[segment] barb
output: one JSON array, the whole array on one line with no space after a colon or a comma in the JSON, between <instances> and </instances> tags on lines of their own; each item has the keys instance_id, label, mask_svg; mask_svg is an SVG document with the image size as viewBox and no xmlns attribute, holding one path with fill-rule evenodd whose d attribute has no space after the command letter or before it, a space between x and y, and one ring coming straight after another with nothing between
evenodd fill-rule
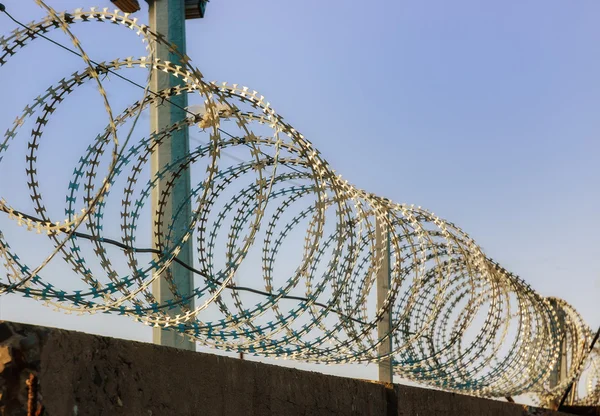
<instances>
[{"instance_id":1,"label":"barb","mask_svg":"<svg viewBox=\"0 0 600 416\"><path fill-rule=\"evenodd\" d=\"M12 231L0 234L0 253L6 273L0 277L0 291L21 293L68 313L120 313L152 326L170 328L205 345L229 351L323 363L376 362L386 357L378 356L377 324L388 310L392 315L393 361L396 375L449 390L490 397L509 397L532 392L544 400L560 397L571 382L579 382L582 373L592 374L587 396L578 401L597 404L600 399L599 351L587 352L592 333L575 309L562 300L540 296L521 279L496 264L459 227L419 207L397 204L356 188L338 176L307 139L283 119L257 91L235 85L207 83L186 55L182 55L161 36L120 11L90 9L58 14L38 0L49 14L43 21L24 25L0 40L0 67L9 64L13 56L37 39L51 40L45 33L62 29L72 40L77 50L65 48L83 59L84 69L50 86L19 115L0 142L0 167L25 147L25 173L31 206L24 208L2 188L0 225ZM65 183L64 218L57 218L42 195L41 159L46 127L61 104L86 83L95 83L106 106L107 126L77 159L72 176ZM82 22L111 23L108 27L126 27L147 45L148 56L97 62L86 55L70 27ZM150 105L173 105L170 98L179 94L199 95L204 103L200 112L185 109L186 117L146 138L138 138L132 127L124 144L116 139ZM145 167L159 146L178 130L197 126L210 137L178 162L163 166L153 178ZM170 219L162 212L176 179L186 168L196 171L196 183L188 198L194 207L192 220L179 240L172 235L180 207ZM114 117L101 77L109 73L145 91L139 100ZM391 258L391 285L382 308L375 308L375 282L384 254L376 250L377 227L385 227ZM148 72L152 67L184 80L181 86L155 92L123 75L122 70ZM15 225L31 233L45 234L52 248L40 262L23 249ZM196 273L196 286L191 296L181 295L169 272L175 262ZM157 250L136 248L148 214L155 214ZM152 283L161 277L167 279L175 300L159 304L150 291ZM569 375L557 385L551 384L551 376L566 344ZM180 56L181 66L155 59L153 51L159 42ZM54 279L49 263L60 261L69 266L75 279ZM183 264L176 256L187 241L195 242L195 264ZM151 212L148 201L160 178L171 184L160 192L156 212ZM262 288L240 285L238 280L252 276L262 278ZM107 229L118 220L121 236L115 239ZM230 151L240 163L230 164L219 156Z\"/></svg>"}]
</instances>

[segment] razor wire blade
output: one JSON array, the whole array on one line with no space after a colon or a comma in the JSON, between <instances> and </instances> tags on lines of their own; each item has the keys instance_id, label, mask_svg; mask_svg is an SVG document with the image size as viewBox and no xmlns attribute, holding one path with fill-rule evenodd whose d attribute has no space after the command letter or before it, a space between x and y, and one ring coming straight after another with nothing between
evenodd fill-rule
<instances>
[{"instance_id":1,"label":"razor wire blade","mask_svg":"<svg viewBox=\"0 0 600 416\"><path fill-rule=\"evenodd\" d=\"M0 144L0 167L15 143L27 141L25 172L32 208L22 209L8 198L0 200L5 219L51 242L53 249L37 264L27 264L18 250L11 248L11 235L0 229L0 252L5 272L0 281L1 293L19 293L66 312L124 314L151 326L171 329L213 348L319 363L371 363L392 357L395 375L441 388L485 397L501 397L533 392L543 401L561 396L571 381L583 382L582 373L588 374L586 392L576 403L594 405L600 404L600 351L587 352L593 334L575 309L561 299L540 297L529 285L489 258L461 228L421 208L396 203L356 188L335 173L311 142L284 120L258 92L241 86L206 82L198 69L162 36L123 12L94 9L59 13L37 0L48 16L0 38L2 67L23 48L56 30L68 35L83 63L83 69L55 83L32 101L8 128ZM107 127L90 142L72 173L65 198L64 217L57 218L46 208L38 174L45 129L56 110L78 88L95 84L104 104ZM130 28L145 44L147 56L95 63L70 28L83 22ZM199 111L188 111L172 124L141 139L126 129L150 106L169 105L172 98L180 94L197 95L204 103ZM140 99L116 115L104 87L104 76L137 69L149 73ZM148 175L149 161L174 134L195 125L204 130L210 138L184 156ZM51 283L46 275L49 264L58 260L70 268L87 288L81 291ZM202 173L184 200L169 208L176 185L185 172L196 168ZM244 288L235 281L248 264L258 268L263 287ZM149 88L153 68L178 79L179 85L154 92ZM382 303L375 307L376 279L382 268L389 268L390 285ZM152 251L137 248L138 234L151 225L142 223L148 210L153 218ZM110 204L119 204L120 238L106 233L105 228ZM197 283L190 292L178 286L175 268L195 274ZM152 284L165 283L173 298L162 303L152 294ZM159 44L177 57L178 65L155 57ZM566 376L559 382L552 379L561 360L568 363ZM378 336L377 325L390 314L391 332ZM129 271L125 274L116 266L112 251L116 247ZM287 278L281 278L281 263L296 258ZM390 354L379 354L379 346L391 337L393 348ZM243 155L235 165L222 156L225 151ZM194 262L186 263L180 254L195 250ZM292 241L302 242L293 253L284 247ZM191 220L180 226L184 213L191 206ZM91 247L93 258L84 254L83 245ZM21 130L29 121L33 126L31 132ZM232 126L233 135L222 128Z\"/></svg>"}]
</instances>

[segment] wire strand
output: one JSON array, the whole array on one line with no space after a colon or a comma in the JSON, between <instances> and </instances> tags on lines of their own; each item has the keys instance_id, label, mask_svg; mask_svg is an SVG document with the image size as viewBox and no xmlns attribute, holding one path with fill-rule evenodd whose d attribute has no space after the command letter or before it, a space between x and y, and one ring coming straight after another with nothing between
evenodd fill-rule
<instances>
[{"instance_id":1,"label":"wire strand","mask_svg":"<svg viewBox=\"0 0 600 416\"><path fill-rule=\"evenodd\" d=\"M3 7L0 11L6 14L13 22L27 30L32 34L40 37L48 41L64 50L81 58L84 58L80 53L46 36L38 31L35 31L15 18ZM120 74L100 63L90 58L87 59L103 71L107 72L145 91L146 87L131 79ZM156 97L161 98L161 102L165 101L177 108L197 118L198 115L183 107L167 98L148 88L147 92ZM219 131L231 138L237 138L233 135L219 127L218 128ZM302 171L290 165L283 165L286 167L299 173L303 173ZM259 150L259 153L263 154L264 156L271 157L271 156ZM244 143L245 146L251 147L248 143ZM227 155L234 159L235 157Z\"/></svg>"}]
</instances>

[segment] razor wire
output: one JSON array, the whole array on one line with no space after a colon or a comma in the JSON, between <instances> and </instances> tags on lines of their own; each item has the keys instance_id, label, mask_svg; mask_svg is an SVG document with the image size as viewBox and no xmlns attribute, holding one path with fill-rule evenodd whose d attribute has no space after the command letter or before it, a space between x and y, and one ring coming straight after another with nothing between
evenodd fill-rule
<instances>
[{"instance_id":1,"label":"razor wire","mask_svg":"<svg viewBox=\"0 0 600 416\"><path fill-rule=\"evenodd\" d=\"M36 265L23 262L24 254L11 247L11 236L0 229L0 247L5 273L0 279L0 293L18 293L69 313L113 313L126 315L153 327L169 328L212 348L324 364L373 363L392 357L395 375L439 388L486 397L501 397L532 393L544 401L560 397L571 381L586 384L586 394L575 403L600 404L600 350L587 354L592 333L576 310L564 301L539 295L525 282L486 256L473 240L457 226L420 207L395 203L352 186L332 169L311 142L278 115L260 93L234 84L206 82L198 69L162 36L120 10L94 9L59 13L37 0L48 16L0 38L2 67L23 48L56 29L65 33L75 46L75 53L83 59L84 69L58 81L30 103L7 130L0 144L0 167L20 132L27 143L25 173L32 207L24 209L1 198L0 209L11 222L31 232L46 235L54 248ZM59 106L79 87L95 84L106 109L107 127L90 142L68 181L63 218L58 219L46 208L38 174L45 128ZM70 27L83 22L128 28L146 43L147 56L95 63ZM181 94L199 95L204 102L202 112L187 112L184 118L144 138L124 132L149 106L170 104L169 98ZM195 126L207 132L210 138L177 162L163 166L153 177L145 170L151 158L175 131ZM103 77L135 70L147 71L149 77L141 98L115 115L103 85ZM197 167L203 174L170 219L163 210L181 173ZM156 249L139 249L137 243L145 212L152 210L150 200L160 181L166 181L157 198L153 233ZM58 260L69 267L86 288L78 291L49 282L48 265ZM170 270L177 263L195 273L197 284L190 295L180 292ZM381 307L375 307L376 277L385 260L390 263L390 288ZM159 91L148 90L152 69L163 71L182 81L180 85ZM110 204L119 204L120 239L106 234L104 227ZM249 263L256 268L263 287L242 287L235 281ZM174 299L161 303L152 295L152 283L165 278ZM190 202L193 206L192 219L184 233L177 234L172 224ZM155 58L155 47L160 43L180 58L181 66ZM181 264L178 255L186 244L195 245L195 264ZM550 380L560 360L568 362L567 377L557 383ZM392 330L384 337L377 336L377 325L389 311ZM391 336L394 350L388 355L379 355L378 346ZM113 248L118 249L129 271L123 274L115 264ZM228 151L244 156L235 165L222 156ZM31 133L20 131L27 121L34 124ZM284 247L295 241L302 241L294 251ZM95 258L84 255L84 245L92 250Z\"/></svg>"}]
</instances>

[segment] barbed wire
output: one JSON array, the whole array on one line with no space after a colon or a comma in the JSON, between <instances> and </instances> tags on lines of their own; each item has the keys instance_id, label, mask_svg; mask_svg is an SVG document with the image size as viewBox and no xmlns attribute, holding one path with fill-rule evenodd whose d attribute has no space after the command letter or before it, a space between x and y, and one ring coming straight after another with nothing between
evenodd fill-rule
<instances>
[{"instance_id":1,"label":"barbed wire","mask_svg":"<svg viewBox=\"0 0 600 416\"><path fill-rule=\"evenodd\" d=\"M48 237L54 248L44 259L33 265L23 261L27 256L10 247L11 236L0 231L0 252L6 272L0 283L2 293L20 293L68 313L119 313L156 327L169 328L212 348L329 364L378 361L392 357L396 375L437 387L487 397L504 397L533 392L543 401L560 397L569 385L588 373L587 394L576 402L583 404L600 404L600 350L587 351L593 334L575 309L560 299L542 297L525 282L489 258L461 228L421 208L393 202L353 187L334 171L310 142L279 115L259 92L235 85L208 83L189 59L159 35L124 12L94 9L57 13L42 1L35 0L48 14L41 21L23 25L1 40L0 67L35 39L47 39L82 58L86 68L58 81L28 105L0 140L0 166L26 123L34 125L27 141L25 174L33 212L19 209L7 199L0 199L0 211L15 224ZM38 171L45 128L57 108L79 87L95 82L103 101L108 120L106 129L93 139L75 166L65 199L65 217L57 220L44 203ZM147 56L102 62L92 60L70 28L79 22L114 23L110 27L127 27L145 42ZM174 105L170 98L182 94L199 94L206 110L201 114L185 110L182 119L146 138L137 138L132 131L141 112L155 105ZM154 153L177 132L198 124L210 138L179 160L163 166L151 177L145 169ZM142 98L114 116L101 76L112 73L144 90ZM169 218L164 211L178 177L192 167L205 173ZM154 216L153 249L136 247L140 225L159 180L168 185L159 192ZM47 274L48 265L60 258L87 288L76 290L55 286ZM170 270L175 263L196 274L198 283L190 294L181 293ZM390 288L382 305L375 306L376 277L388 255L389 246ZM180 80L180 85L159 91L149 89L150 69L161 70ZM105 228L110 204L119 205L120 240L108 236ZM183 233L176 234L173 225L188 202L194 206L191 222ZM166 279L174 299L160 303L150 288L159 279ZM148 85L139 84L119 73L126 69L148 71ZM196 252L195 266L177 258L183 246L193 241ZM180 66L154 57L158 43L179 57ZM262 278L263 288L243 286L233 281L243 273ZM60 29L73 41L73 50L44 35ZM557 383L550 380L554 369L567 356L567 377ZM376 327L388 312L391 316L391 332L379 337ZM108 247L119 249L128 272L122 273ZM391 336L394 349L387 355L378 354L378 346ZM230 164L220 156L228 151L236 163ZM84 254L84 244L93 251L95 260ZM121 131L134 122L127 134Z\"/></svg>"}]
</instances>

